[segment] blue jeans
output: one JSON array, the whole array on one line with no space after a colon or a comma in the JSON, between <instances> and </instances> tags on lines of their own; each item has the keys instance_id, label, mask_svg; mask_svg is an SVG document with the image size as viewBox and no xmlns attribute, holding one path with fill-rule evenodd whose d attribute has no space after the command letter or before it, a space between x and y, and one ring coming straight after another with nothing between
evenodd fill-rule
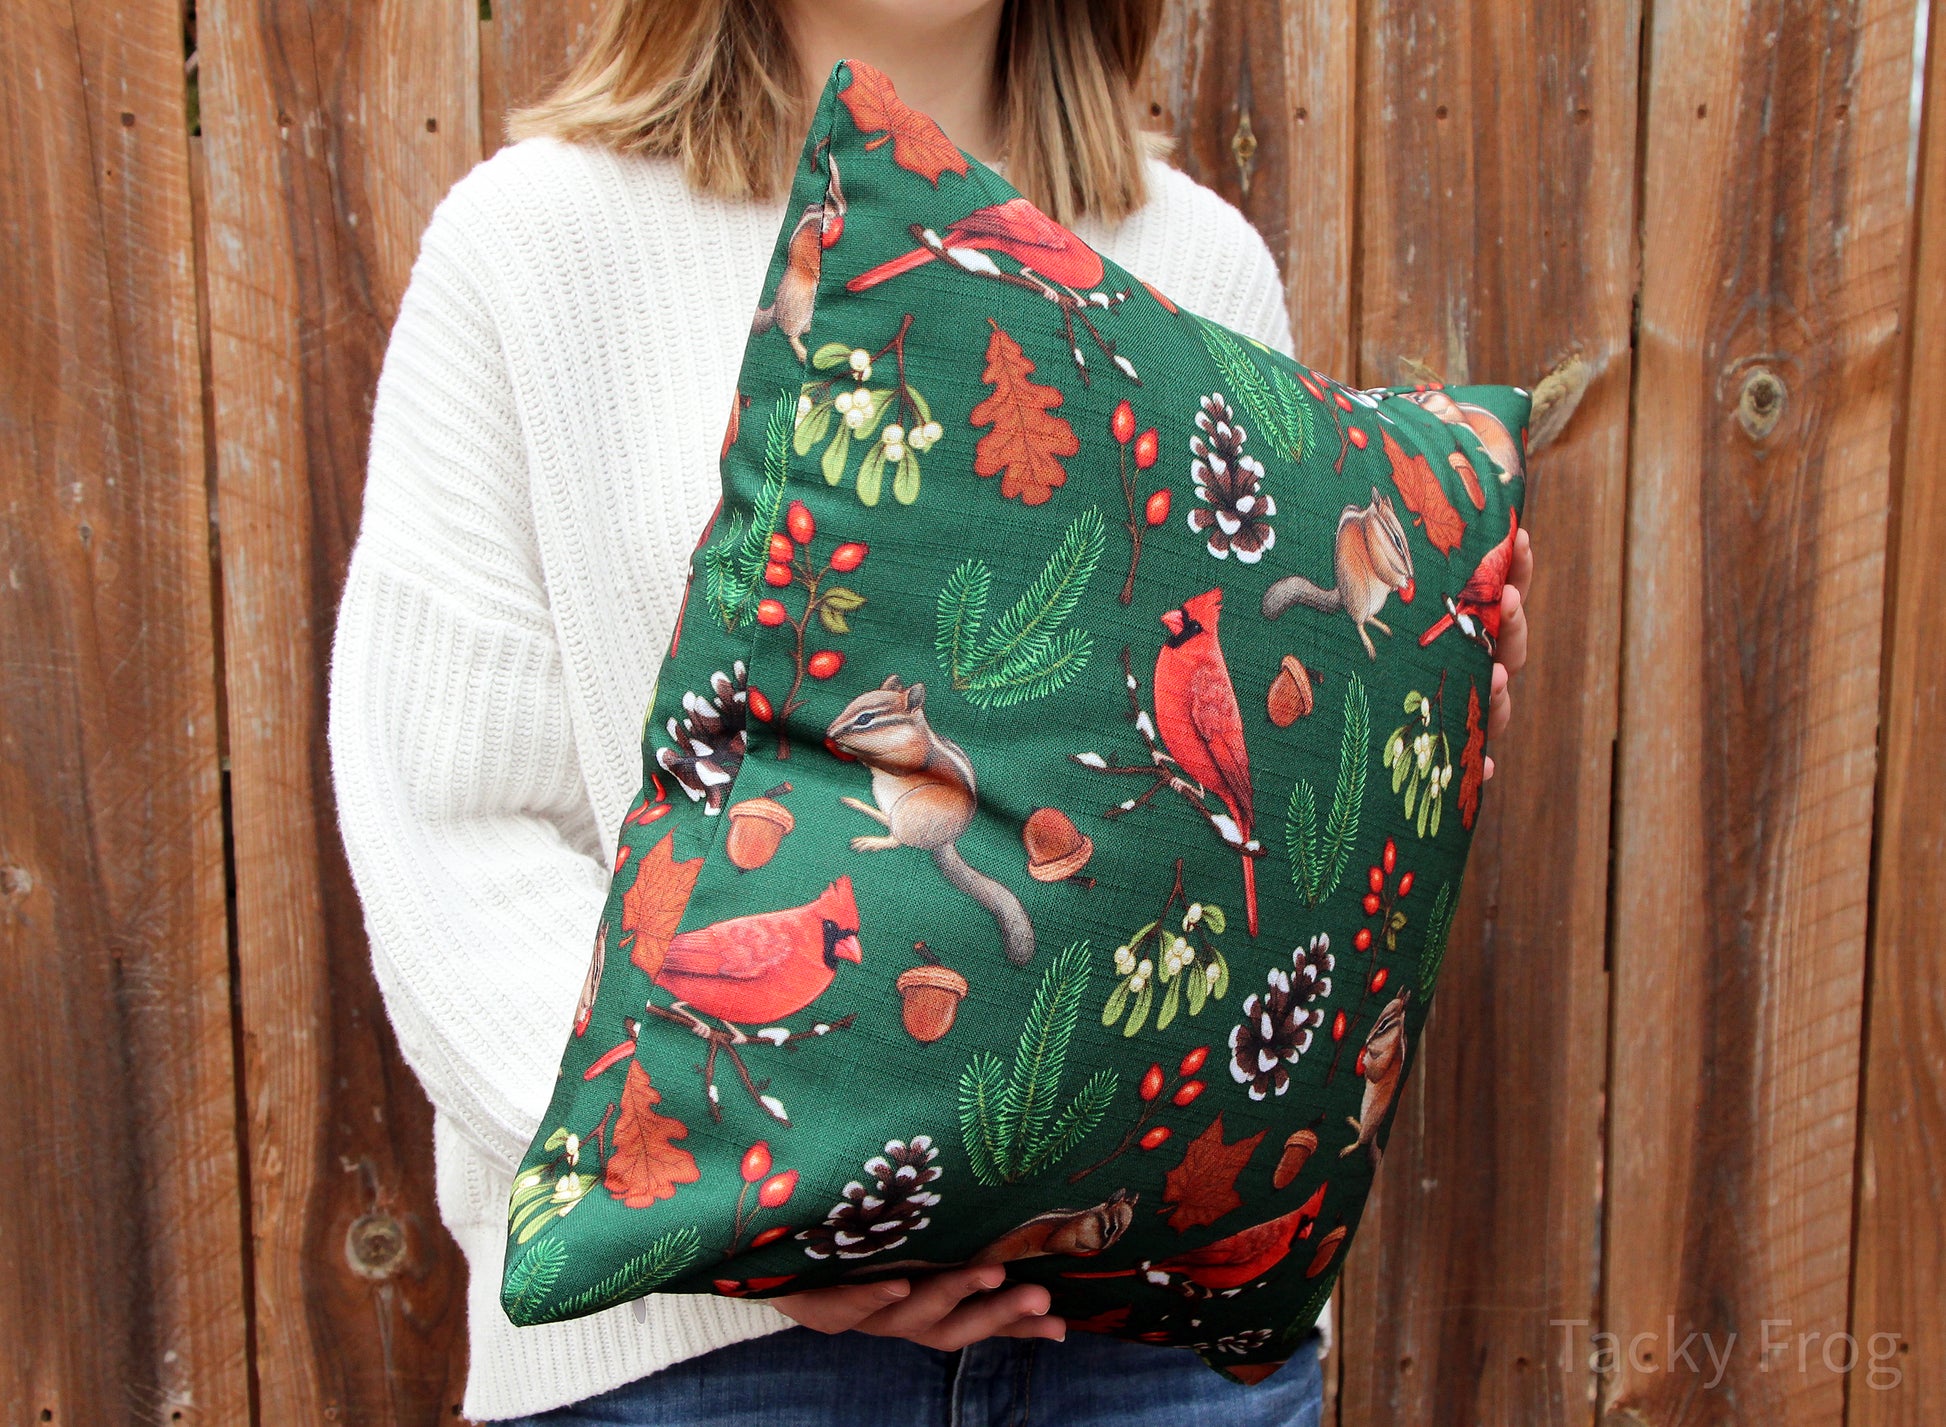
<instances>
[{"instance_id":1,"label":"blue jeans","mask_svg":"<svg viewBox=\"0 0 1946 1427\"><path fill-rule=\"evenodd\" d=\"M852 1427L869 1421L915 1427L1185 1427L1320 1427L1323 1383L1315 1335L1302 1342L1284 1367L1262 1383L1247 1387L1217 1375L1186 1349L1138 1344L1092 1333L1074 1332L1064 1342L996 1337L955 1352L942 1352L903 1340L849 1332L833 1336L796 1326L685 1360L620 1388L538 1416L512 1420L505 1427L716 1427L720 1424L760 1424L765 1427Z\"/></svg>"}]
</instances>

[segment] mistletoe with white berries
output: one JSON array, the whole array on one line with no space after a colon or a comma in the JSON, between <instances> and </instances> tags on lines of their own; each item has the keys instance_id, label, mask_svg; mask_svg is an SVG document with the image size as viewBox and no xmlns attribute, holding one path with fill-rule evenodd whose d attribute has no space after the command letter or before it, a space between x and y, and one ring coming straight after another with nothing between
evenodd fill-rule
<instances>
[{"instance_id":1,"label":"mistletoe with white berries","mask_svg":"<svg viewBox=\"0 0 1946 1427\"><path fill-rule=\"evenodd\" d=\"M838 485L844 480L855 444L865 450L856 472L855 490L862 504L874 507L880 499L886 470L892 471L892 495L901 504L910 505L917 499L920 483L919 454L930 450L945 434L922 393L906 379L904 343L915 318L908 312L891 340L875 351L838 342L823 343L811 356L811 366L834 374L804 385L798 399L793 447L800 457L829 436L819 463L827 484ZM888 354L894 358L895 378L890 386L872 386L873 374Z\"/></svg>"},{"instance_id":2,"label":"mistletoe with white berries","mask_svg":"<svg viewBox=\"0 0 1946 1427\"><path fill-rule=\"evenodd\" d=\"M1226 930L1226 917L1220 905L1189 900L1182 879L1183 859L1177 858L1170 890L1158 915L1138 928L1113 954L1114 969L1121 979L1107 999L1101 1018L1103 1026L1113 1026L1126 1015L1122 1035L1133 1038L1148 1022L1158 982L1166 988L1156 1013L1156 1029L1167 1029L1186 998L1190 1015L1199 1015L1208 1000L1221 1000L1229 986L1229 967L1213 938Z\"/></svg>"}]
</instances>

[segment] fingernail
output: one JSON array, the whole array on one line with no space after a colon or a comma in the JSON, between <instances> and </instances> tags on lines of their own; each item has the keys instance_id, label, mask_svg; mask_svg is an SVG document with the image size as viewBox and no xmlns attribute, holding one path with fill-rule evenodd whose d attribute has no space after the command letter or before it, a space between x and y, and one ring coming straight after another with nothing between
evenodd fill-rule
<instances>
[{"instance_id":1,"label":"fingernail","mask_svg":"<svg viewBox=\"0 0 1946 1427\"><path fill-rule=\"evenodd\" d=\"M881 1285L880 1296L889 1301L895 1301L910 1295L910 1285L902 1281L898 1281Z\"/></svg>"}]
</instances>

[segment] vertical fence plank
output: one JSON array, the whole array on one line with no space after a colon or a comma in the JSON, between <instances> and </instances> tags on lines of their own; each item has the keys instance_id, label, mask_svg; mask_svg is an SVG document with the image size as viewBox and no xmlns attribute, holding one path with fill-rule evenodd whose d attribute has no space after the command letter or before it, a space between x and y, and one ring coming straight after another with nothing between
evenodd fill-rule
<instances>
[{"instance_id":1,"label":"vertical fence plank","mask_svg":"<svg viewBox=\"0 0 1946 1427\"><path fill-rule=\"evenodd\" d=\"M431 206L479 155L476 0L204 0L201 24L211 341L233 775L237 913L255 1230L259 1368L263 1421L392 1424L450 1420L463 1353L464 1268L434 1209L428 1106L398 1056L370 970L358 904L337 838L325 743L325 666L343 570L357 523L371 399L390 323Z\"/></svg>"},{"instance_id":2,"label":"vertical fence plank","mask_svg":"<svg viewBox=\"0 0 1946 1427\"><path fill-rule=\"evenodd\" d=\"M1351 264L1354 197L1353 148L1356 95L1354 66L1355 0L1251 0L1242 4L1171 0L1145 86L1151 122L1176 138L1173 162L1241 208L1263 235L1282 266L1297 354L1314 368L1348 379L1351 371Z\"/></svg>"},{"instance_id":3,"label":"vertical fence plank","mask_svg":"<svg viewBox=\"0 0 1946 1427\"><path fill-rule=\"evenodd\" d=\"M493 153L504 141L505 114L540 97L551 83L563 76L588 39L600 7L600 0L493 0L482 6L480 80L482 127L486 153Z\"/></svg>"},{"instance_id":4,"label":"vertical fence plank","mask_svg":"<svg viewBox=\"0 0 1946 1427\"><path fill-rule=\"evenodd\" d=\"M1946 724L1946 611L1937 598L1938 553L1946 547L1946 486L1939 453L1946 448L1946 408L1935 395L1946 387L1946 0L1932 0L1916 254L1910 298L1912 327L1889 597L1881 742L1876 878L1851 1325L1862 1360L1849 1377L1850 1427L1926 1427L1946 1420L1946 1225L1936 1208L1942 1144L1946 1144L1946 979L1939 974L1946 940L1946 879L1939 862L1946 840L1946 804L1938 795L1930 734Z\"/></svg>"},{"instance_id":5,"label":"vertical fence plank","mask_svg":"<svg viewBox=\"0 0 1946 1427\"><path fill-rule=\"evenodd\" d=\"M156 0L121 5L0 7L0 307L9 319L0 338L0 997L10 1028L0 1039L0 1139L11 1151L0 1238L7 1261L0 1283L0 1398L10 1421L241 1423L250 1421L230 1008L209 547L179 7Z\"/></svg>"},{"instance_id":6,"label":"vertical fence plank","mask_svg":"<svg viewBox=\"0 0 1946 1427\"><path fill-rule=\"evenodd\" d=\"M1446 378L1532 383L1553 365L1578 354L1593 380L1565 441L1536 460L1526 513L1538 558L1531 662L1516 691L1514 722L1500 747L1439 992L1410 1091L1394 1127L1368 1226L1345 1269L1345 1423L1563 1423L1593 1419L1586 1353L1564 1353L1561 1320L1591 1320L1596 1307L1607 1001L1603 959L1629 379L1638 18L1635 5L1549 0L1477 0L1441 9L1373 0L1361 30L1358 377L1369 382L1409 381L1424 366ZM1439 577L1426 570L1420 588L1435 593Z\"/></svg>"},{"instance_id":7,"label":"vertical fence plank","mask_svg":"<svg viewBox=\"0 0 1946 1427\"><path fill-rule=\"evenodd\" d=\"M1825 5L1766 0L1743 7L1654 6L1649 51L1640 339L1631 483L1613 948L1617 1043L1613 1062L1605 1325L1627 1348L1605 1386L1608 1406L1659 1424L1837 1422L1845 1390L1822 1341L1846 1330L1860 1032L1889 467L1905 252L1915 9L1910 0ZM1693 1331L1730 1354L1720 1378Z\"/></svg>"}]
</instances>

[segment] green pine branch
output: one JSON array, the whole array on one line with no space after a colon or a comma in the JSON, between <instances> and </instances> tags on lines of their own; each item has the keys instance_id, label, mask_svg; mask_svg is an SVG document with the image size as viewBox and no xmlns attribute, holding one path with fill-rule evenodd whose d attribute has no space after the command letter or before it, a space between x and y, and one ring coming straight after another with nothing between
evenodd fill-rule
<instances>
[{"instance_id":1,"label":"green pine branch","mask_svg":"<svg viewBox=\"0 0 1946 1427\"><path fill-rule=\"evenodd\" d=\"M976 1180L989 1185L1018 1182L1056 1164L1097 1126L1113 1099L1118 1081L1112 1071L1097 1071L1067 1103L1056 1110L1068 1053L1091 971L1087 942L1073 943L1044 971L1025 1020L1009 1074L993 1054L981 1052L961 1072L960 1105L963 1139Z\"/></svg>"},{"instance_id":2,"label":"green pine branch","mask_svg":"<svg viewBox=\"0 0 1946 1427\"><path fill-rule=\"evenodd\" d=\"M740 512L731 513L724 535L704 553L707 591L729 631L745 628L754 614L754 595L768 560L769 543L783 506L795 412L795 398L785 393L773 405L766 421L763 483L758 492L747 525Z\"/></svg>"},{"instance_id":3,"label":"green pine branch","mask_svg":"<svg viewBox=\"0 0 1946 1427\"><path fill-rule=\"evenodd\" d=\"M1431 995L1444 958L1456 908L1452 882L1442 883L1427 920L1425 939L1422 946L1419 982L1421 997L1427 997Z\"/></svg>"},{"instance_id":4,"label":"green pine branch","mask_svg":"<svg viewBox=\"0 0 1946 1427\"><path fill-rule=\"evenodd\" d=\"M1340 769L1330 811L1321 833L1317 823L1316 794L1307 780L1299 779L1292 791L1287 810L1286 839L1293 881L1309 906L1316 907L1335 890L1347 864L1357 833L1363 803L1369 738L1369 704L1361 680L1351 674L1345 702Z\"/></svg>"},{"instance_id":5,"label":"green pine branch","mask_svg":"<svg viewBox=\"0 0 1946 1427\"><path fill-rule=\"evenodd\" d=\"M995 1185L1005 1182L1002 1169L1003 1148L997 1137L1001 1101L1005 1086L1005 1070L998 1058L982 1051L962 1071L960 1086L960 1111L963 1139L975 1177L982 1184Z\"/></svg>"},{"instance_id":6,"label":"green pine branch","mask_svg":"<svg viewBox=\"0 0 1946 1427\"><path fill-rule=\"evenodd\" d=\"M1311 416L1301 394L1287 373L1279 370L1268 380L1254 360L1228 331L1201 319L1198 324L1206 346L1250 426L1258 430L1279 453L1292 459L1300 458L1310 438Z\"/></svg>"},{"instance_id":7,"label":"green pine branch","mask_svg":"<svg viewBox=\"0 0 1946 1427\"><path fill-rule=\"evenodd\" d=\"M693 1227L685 1227L661 1235L644 1251L595 1284L571 1297L561 1306L556 1318L573 1317L637 1299L686 1272L700 1253L699 1232Z\"/></svg>"},{"instance_id":8,"label":"green pine branch","mask_svg":"<svg viewBox=\"0 0 1946 1427\"><path fill-rule=\"evenodd\" d=\"M942 665L950 672L966 668L972 661L972 652L983 624L992 578L989 568L977 559L968 559L959 565L945 583L938 598L936 622L936 648Z\"/></svg>"},{"instance_id":9,"label":"green pine branch","mask_svg":"<svg viewBox=\"0 0 1946 1427\"><path fill-rule=\"evenodd\" d=\"M563 1240L550 1236L541 1239L525 1251L508 1272L502 1288L502 1302L509 1319L517 1325L526 1326L542 1321L538 1316L540 1307L551 1293L568 1258L567 1246Z\"/></svg>"},{"instance_id":10,"label":"green pine branch","mask_svg":"<svg viewBox=\"0 0 1946 1427\"><path fill-rule=\"evenodd\" d=\"M986 564L974 558L962 563L941 590L936 609L936 651L954 689L980 707L1002 707L1046 696L1068 685L1086 664L1093 640L1082 631L1063 629L1099 563L1106 541L1106 528L1099 512L1090 506L1068 526L1047 563L1018 599L982 634L992 575Z\"/></svg>"}]
</instances>

